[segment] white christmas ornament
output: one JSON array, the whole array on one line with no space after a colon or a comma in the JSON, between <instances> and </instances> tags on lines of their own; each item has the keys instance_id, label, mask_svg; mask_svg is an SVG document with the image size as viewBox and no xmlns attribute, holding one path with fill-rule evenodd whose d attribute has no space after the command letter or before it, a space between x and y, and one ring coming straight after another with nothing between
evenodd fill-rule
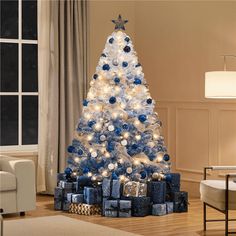
<instances>
[{"instance_id":1,"label":"white christmas ornament","mask_svg":"<svg viewBox=\"0 0 236 236\"><path fill-rule=\"evenodd\" d=\"M108 128L109 131L114 131L115 127L113 125L109 125Z\"/></svg>"},{"instance_id":2,"label":"white christmas ornament","mask_svg":"<svg viewBox=\"0 0 236 236\"><path fill-rule=\"evenodd\" d=\"M123 139L121 142L122 146L126 146L128 144L127 140Z\"/></svg>"}]
</instances>

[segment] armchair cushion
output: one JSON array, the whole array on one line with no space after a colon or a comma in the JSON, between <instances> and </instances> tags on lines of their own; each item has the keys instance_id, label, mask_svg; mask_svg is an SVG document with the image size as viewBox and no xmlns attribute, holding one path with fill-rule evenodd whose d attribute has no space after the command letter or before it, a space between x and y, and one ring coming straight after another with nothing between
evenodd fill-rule
<instances>
[{"instance_id":1,"label":"armchair cushion","mask_svg":"<svg viewBox=\"0 0 236 236\"><path fill-rule=\"evenodd\" d=\"M225 189L226 189L225 185L225 180L202 180L200 184L200 188L201 200L206 203L221 210L225 210ZM229 209L232 210L236 210L236 185L233 181L229 181Z\"/></svg>"},{"instance_id":2,"label":"armchair cushion","mask_svg":"<svg viewBox=\"0 0 236 236\"><path fill-rule=\"evenodd\" d=\"M7 191L16 190L16 179L15 175L14 175L11 173L4 171L0 171L0 191Z\"/></svg>"}]
</instances>

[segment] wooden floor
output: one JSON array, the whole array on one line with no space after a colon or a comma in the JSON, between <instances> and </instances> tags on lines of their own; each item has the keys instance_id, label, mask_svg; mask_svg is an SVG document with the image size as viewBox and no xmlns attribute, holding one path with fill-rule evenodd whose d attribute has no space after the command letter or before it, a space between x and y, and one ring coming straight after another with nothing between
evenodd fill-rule
<instances>
[{"instance_id":1,"label":"wooden floor","mask_svg":"<svg viewBox=\"0 0 236 236\"><path fill-rule=\"evenodd\" d=\"M153 235L168 236L172 235L177 236L189 236L200 235L219 236L224 235L224 222L208 223L208 230L204 233L202 230L202 205L199 199L190 199L189 212L187 213L175 213L160 217L156 216L124 218L107 218L99 216L83 216L56 211L53 210L53 197L49 196L39 195L37 198L37 208L35 211L27 212L25 217L21 217L15 214L11 215L4 216L4 220L8 220L17 219L55 215L63 215L80 220L87 221L93 223L115 228L143 235ZM208 216L212 218L222 218L224 215L212 209L208 209ZM231 222L231 229L233 226L236 230L236 222ZM230 216L236 218L236 213L235 211Z\"/></svg>"}]
</instances>

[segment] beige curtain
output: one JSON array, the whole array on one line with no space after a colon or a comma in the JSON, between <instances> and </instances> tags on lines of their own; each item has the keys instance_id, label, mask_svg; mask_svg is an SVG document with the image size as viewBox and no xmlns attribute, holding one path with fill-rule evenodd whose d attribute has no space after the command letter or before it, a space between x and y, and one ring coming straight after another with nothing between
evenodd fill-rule
<instances>
[{"instance_id":1,"label":"beige curtain","mask_svg":"<svg viewBox=\"0 0 236 236\"><path fill-rule=\"evenodd\" d=\"M80 114L82 101L86 94L87 82L87 53L86 48L87 36L87 5L86 0L81 1L71 0L64 0L56 1L42 0L38 2L38 46L39 78L39 147L37 179L37 191L51 194L56 184L56 176L58 172L63 171L66 165L66 148L72 140L75 127Z\"/></svg>"}]
</instances>

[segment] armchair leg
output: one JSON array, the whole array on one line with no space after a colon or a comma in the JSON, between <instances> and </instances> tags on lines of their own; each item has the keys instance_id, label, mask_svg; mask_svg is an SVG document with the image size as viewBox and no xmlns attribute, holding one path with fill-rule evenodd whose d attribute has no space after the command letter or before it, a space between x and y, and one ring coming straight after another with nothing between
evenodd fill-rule
<instances>
[{"instance_id":1,"label":"armchair leg","mask_svg":"<svg viewBox=\"0 0 236 236\"><path fill-rule=\"evenodd\" d=\"M204 231L206 231L206 203L203 203L203 219Z\"/></svg>"},{"instance_id":2,"label":"armchair leg","mask_svg":"<svg viewBox=\"0 0 236 236\"><path fill-rule=\"evenodd\" d=\"M25 212L20 212L20 216L25 216Z\"/></svg>"}]
</instances>

